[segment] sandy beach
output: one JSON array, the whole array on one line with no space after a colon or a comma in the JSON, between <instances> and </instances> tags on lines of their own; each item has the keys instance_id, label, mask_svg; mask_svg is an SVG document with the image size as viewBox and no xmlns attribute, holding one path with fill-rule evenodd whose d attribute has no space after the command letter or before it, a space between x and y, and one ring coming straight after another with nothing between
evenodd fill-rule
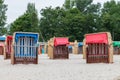
<instances>
[{"instance_id":1,"label":"sandy beach","mask_svg":"<svg viewBox=\"0 0 120 80\"><path fill-rule=\"evenodd\" d=\"M50 60L46 54L42 55L39 55L39 63L37 65L31 64L22 64L12 65L10 61L11 60L4 60L3 56L1 54L0 57L0 76L1 80L118 80L120 79L116 79L120 76L120 55L114 55L114 63L112 64L99 63L93 64L86 64L86 62L83 58L82 60L82 55L78 55L70 54L68 60Z\"/></svg>"}]
</instances>

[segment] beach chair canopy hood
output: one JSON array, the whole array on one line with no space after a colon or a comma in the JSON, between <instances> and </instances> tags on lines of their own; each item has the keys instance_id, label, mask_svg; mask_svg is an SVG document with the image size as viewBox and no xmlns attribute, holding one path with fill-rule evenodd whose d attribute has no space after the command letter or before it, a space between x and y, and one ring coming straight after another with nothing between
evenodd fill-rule
<instances>
[{"instance_id":1,"label":"beach chair canopy hood","mask_svg":"<svg viewBox=\"0 0 120 80\"><path fill-rule=\"evenodd\" d=\"M0 41L5 41L5 37L0 36Z\"/></svg>"},{"instance_id":2,"label":"beach chair canopy hood","mask_svg":"<svg viewBox=\"0 0 120 80\"><path fill-rule=\"evenodd\" d=\"M78 45L79 47L83 46L83 42L79 42Z\"/></svg>"},{"instance_id":3,"label":"beach chair canopy hood","mask_svg":"<svg viewBox=\"0 0 120 80\"><path fill-rule=\"evenodd\" d=\"M16 33L15 37L15 41L18 42L19 37L30 37L34 38L34 42L37 42L38 40L38 34L32 34L28 33L30 34L24 33Z\"/></svg>"},{"instance_id":4,"label":"beach chair canopy hood","mask_svg":"<svg viewBox=\"0 0 120 80\"><path fill-rule=\"evenodd\" d=\"M59 38L55 38L54 41L54 46L65 45L69 44L68 38L64 38L60 37Z\"/></svg>"},{"instance_id":5,"label":"beach chair canopy hood","mask_svg":"<svg viewBox=\"0 0 120 80\"><path fill-rule=\"evenodd\" d=\"M114 47L120 47L120 41L114 41L113 44Z\"/></svg>"},{"instance_id":6,"label":"beach chair canopy hood","mask_svg":"<svg viewBox=\"0 0 120 80\"><path fill-rule=\"evenodd\" d=\"M12 40L14 38L11 36L7 36L7 41Z\"/></svg>"},{"instance_id":7,"label":"beach chair canopy hood","mask_svg":"<svg viewBox=\"0 0 120 80\"><path fill-rule=\"evenodd\" d=\"M72 46L69 45L68 48L71 49L72 49Z\"/></svg>"},{"instance_id":8,"label":"beach chair canopy hood","mask_svg":"<svg viewBox=\"0 0 120 80\"><path fill-rule=\"evenodd\" d=\"M108 38L107 33L97 33L99 34L95 33L93 34L88 34L84 37L86 37L86 44L91 43L103 43L108 44Z\"/></svg>"}]
</instances>

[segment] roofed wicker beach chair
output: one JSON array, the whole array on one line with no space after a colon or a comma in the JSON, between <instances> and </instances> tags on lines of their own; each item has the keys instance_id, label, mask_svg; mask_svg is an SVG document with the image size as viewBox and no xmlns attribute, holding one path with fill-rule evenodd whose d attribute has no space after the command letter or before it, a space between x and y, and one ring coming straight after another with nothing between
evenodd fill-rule
<instances>
[{"instance_id":1,"label":"roofed wicker beach chair","mask_svg":"<svg viewBox=\"0 0 120 80\"><path fill-rule=\"evenodd\" d=\"M13 36L13 45L11 57L11 63L14 64L20 64L18 63L26 64L30 63L34 64L38 64L38 45L37 45L39 37L38 33L24 32L15 32Z\"/></svg>"}]
</instances>

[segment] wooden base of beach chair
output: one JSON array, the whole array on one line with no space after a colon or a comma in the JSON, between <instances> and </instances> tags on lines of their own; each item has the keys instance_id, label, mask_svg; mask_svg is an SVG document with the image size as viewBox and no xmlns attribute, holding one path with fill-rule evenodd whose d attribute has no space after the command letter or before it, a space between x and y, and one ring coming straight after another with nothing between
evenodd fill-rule
<instances>
[{"instance_id":1,"label":"wooden base of beach chair","mask_svg":"<svg viewBox=\"0 0 120 80\"><path fill-rule=\"evenodd\" d=\"M11 58L11 54L6 54L4 58L5 59L10 59Z\"/></svg>"},{"instance_id":2,"label":"wooden base of beach chair","mask_svg":"<svg viewBox=\"0 0 120 80\"><path fill-rule=\"evenodd\" d=\"M78 47L78 54L83 54L83 47Z\"/></svg>"},{"instance_id":3,"label":"wooden base of beach chair","mask_svg":"<svg viewBox=\"0 0 120 80\"><path fill-rule=\"evenodd\" d=\"M118 47L114 47L113 53L116 55L120 55L120 48Z\"/></svg>"},{"instance_id":4,"label":"wooden base of beach chair","mask_svg":"<svg viewBox=\"0 0 120 80\"><path fill-rule=\"evenodd\" d=\"M89 63L109 63L109 56L108 45L104 44L88 44L87 52L87 56L86 60L87 58L86 62Z\"/></svg>"},{"instance_id":5,"label":"wooden base of beach chair","mask_svg":"<svg viewBox=\"0 0 120 80\"><path fill-rule=\"evenodd\" d=\"M18 58L14 58L14 63L12 64L38 64L38 59L36 58L22 58L16 57Z\"/></svg>"},{"instance_id":6,"label":"wooden base of beach chair","mask_svg":"<svg viewBox=\"0 0 120 80\"><path fill-rule=\"evenodd\" d=\"M87 57L87 63L109 63L108 56L109 55L98 55L100 56L96 55L91 55Z\"/></svg>"},{"instance_id":7,"label":"wooden base of beach chair","mask_svg":"<svg viewBox=\"0 0 120 80\"><path fill-rule=\"evenodd\" d=\"M69 57L68 47L64 46L58 46L54 47L53 55L53 59L68 59Z\"/></svg>"},{"instance_id":8,"label":"wooden base of beach chair","mask_svg":"<svg viewBox=\"0 0 120 80\"><path fill-rule=\"evenodd\" d=\"M70 52L68 53L72 53L73 52L71 47L68 51Z\"/></svg>"},{"instance_id":9,"label":"wooden base of beach chair","mask_svg":"<svg viewBox=\"0 0 120 80\"><path fill-rule=\"evenodd\" d=\"M1 45L0 47L0 55L3 55L4 51L4 49Z\"/></svg>"}]
</instances>

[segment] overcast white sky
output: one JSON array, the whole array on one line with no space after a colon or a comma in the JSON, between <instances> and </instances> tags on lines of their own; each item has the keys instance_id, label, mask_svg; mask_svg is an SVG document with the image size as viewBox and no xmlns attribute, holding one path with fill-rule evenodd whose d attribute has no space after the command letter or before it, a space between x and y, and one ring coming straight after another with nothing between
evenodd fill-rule
<instances>
[{"instance_id":1,"label":"overcast white sky","mask_svg":"<svg viewBox=\"0 0 120 80\"><path fill-rule=\"evenodd\" d=\"M38 9L38 14L41 15L39 13L41 9L47 7L51 6L54 7L58 6L62 6L65 0L5 0L5 2L4 3L8 5L8 9L6 13L7 17L7 22L8 24L12 22L17 18L24 13L27 7L27 4L31 2L34 3L35 3L36 7L37 11ZM107 1L111 1L109 0L94 0L94 3L101 2L99 3L103 3ZM115 0L117 1L119 0Z\"/></svg>"}]
</instances>

